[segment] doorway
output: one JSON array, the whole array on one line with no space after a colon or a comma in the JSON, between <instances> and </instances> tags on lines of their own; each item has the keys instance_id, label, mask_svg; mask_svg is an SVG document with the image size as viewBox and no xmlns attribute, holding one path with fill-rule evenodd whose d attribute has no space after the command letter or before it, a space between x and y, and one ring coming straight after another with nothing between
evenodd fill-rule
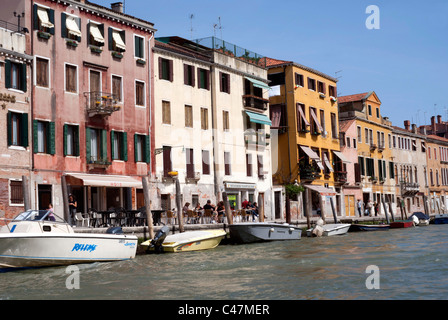
<instances>
[{"instance_id":1,"label":"doorway","mask_svg":"<svg viewBox=\"0 0 448 320\"><path fill-rule=\"evenodd\" d=\"M275 207L275 219L281 219L281 191L275 191L274 195Z\"/></svg>"},{"instance_id":2,"label":"doorway","mask_svg":"<svg viewBox=\"0 0 448 320\"><path fill-rule=\"evenodd\" d=\"M43 185L39 184L38 187L38 208L39 210L43 210L48 209L50 203L54 205L52 202L52 185Z\"/></svg>"}]
</instances>

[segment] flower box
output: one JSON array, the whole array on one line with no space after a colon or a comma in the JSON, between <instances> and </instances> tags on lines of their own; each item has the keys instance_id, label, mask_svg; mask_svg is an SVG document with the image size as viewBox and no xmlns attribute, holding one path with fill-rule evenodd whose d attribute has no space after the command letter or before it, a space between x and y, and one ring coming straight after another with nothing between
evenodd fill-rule
<instances>
[{"instance_id":1,"label":"flower box","mask_svg":"<svg viewBox=\"0 0 448 320\"><path fill-rule=\"evenodd\" d=\"M98 54L102 52L103 51L101 47L94 46L90 46L90 48L91 52L95 53L99 53Z\"/></svg>"},{"instance_id":2,"label":"flower box","mask_svg":"<svg viewBox=\"0 0 448 320\"><path fill-rule=\"evenodd\" d=\"M146 60L142 59L138 59L136 60L137 64L144 65L146 64Z\"/></svg>"},{"instance_id":3,"label":"flower box","mask_svg":"<svg viewBox=\"0 0 448 320\"><path fill-rule=\"evenodd\" d=\"M74 40L66 40L67 47L68 46L76 47L78 46L78 42Z\"/></svg>"},{"instance_id":4,"label":"flower box","mask_svg":"<svg viewBox=\"0 0 448 320\"><path fill-rule=\"evenodd\" d=\"M338 99L332 96L330 96L330 100L333 102L336 102L337 100Z\"/></svg>"},{"instance_id":5,"label":"flower box","mask_svg":"<svg viewBox=\"0 0 448 320\"><path fill-rule=\"evenodd\" d=\"M120 59L124 58L123 57L123 53L115 51L112 51L111 55L115 58Z\"/></svg>"},{"instance_id":6,"label":"flower box","mask_svg":"<svg viewBox=\"0 0 448 320\"><path fill-rule=\"evenodd\" d=\"M43 31L38 31L38 34L37 32L38 37L46 40L50 38L51 36L51 34Z\"/></svg>"}]
</instances>

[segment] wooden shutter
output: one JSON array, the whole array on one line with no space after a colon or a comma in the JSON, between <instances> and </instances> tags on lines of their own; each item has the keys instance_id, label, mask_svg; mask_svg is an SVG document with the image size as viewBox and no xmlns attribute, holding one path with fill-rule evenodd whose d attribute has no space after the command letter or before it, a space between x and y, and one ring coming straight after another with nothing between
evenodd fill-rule
<instances>
[{"instance_id":1,"label":"wooden shutter","mask_svg":"<svg viewBox=\"0 0 448 320\"><path fill-rule=\"evenodd\" d=\"M115 146L115 141L117 138L115 136L115 131L113 130L112 129L110 133L111 149L111 160L114 160L116 155L115 156L114 144ZM119 153L119 150L118 151Z\"/></svg>"},{"instance_id":2,"label":"wooden shutter","mask_svg":"<svg viewBox=\"0 0 448 320\"><path fill-rule=\"evenodd\" d=\"M36 153L38 152L38 120L33 120L33 152Z\"/></svg>"},{"instance_id":3,"label":"wooden shutter","mask_svg":"<svg viewBox=\"0 0 448 320\"><path fill-rule=\"evenodd\" d=\"M163 79L163 59L160 57L159 56L158 63L159 79Z\"/></svg>"},{"instance_id":4,"label":"wooden shutter","mask_svg":"<svg viewBox=\"0 0 448 320\"><path fill-rule=\"evenodd\" d=\"M121 153L122 151L122 157L121 157L123 161L128 161L128 153L127 136L127 132L123 132L122 135L122 148Z\"/></svg>"},{"instance_id":5,"label":"wooden shutter","mask_svg":"<svg viewBox=\"0 0 448 320\"><path fill-rule=\"evenodd\" d=\"M202 173L205 174L210 174L210 163L209 151L203 150L202 153Z\"/></svg>"},{"instance_id":6,"label":"wooden shutter","mask_svg":"<svg viewBox=\"0 0 448 320\"><path fill-rule=\"evenodd\" d=\"M171 81L172 83L173 79L173 60L168 60L169 70L169 81Z\"/></svg>"},{"instance_id":7,"label":"wooden shutter","mask_svg":"<svg viewBox=\"0 0 448 320\"><path fill-rule=\"evenodd\" d=\"M264 176L263 163L263 156L261 155L257 155L258 172L258 177L262 177Z\"/></svg>"},{"instance_id":8,"label":"wooden shutter","mask_svg":"<svg viewBox=\"0 0 448 320\"><path fill-rule=\"evenodd\" d=\"M49 21L53 24L53 26L55 25L55 19L54 10L53 9L49 9L48 12ZM49 28L49 33L52 35L56 34L55 33L55 27L53 27L51 28Z\"/></svg>"},{"instance_id":9,"label":"wooden shutter","mask_svg":"<svg viewBox=\"0 0 448 320\"><path fill-rule=\"evenodd\" d=\"M145 146L144 150L145 152L144 157L145 155L145 161L146 163L150 163L151 159L150 158L151 153L150 146L150 136L148 135L147 134L144 138Z\"/></svg>"},{"instance_id":10,"label":"wooden shutter","mask_svg":"<svg viewBox=\"0 0 448 320\"><path fill-rule=\"evenodd\" d=\"M194 156L193 149L189 148L187 148L186 151L186 165L187 177L190 178L194 178Z\"/></svg>"},{"instance_id":11,"label":"wooden shutter","mask_svg":"<svg viewBox=\"0 0 448 320\"><path fill-rule=\"evenodd\" d=\"M66 17L67 17L66 13L62 12L61 13L61 37L63 38L67 38L68 34L67 35L66 21Z\"/></svg>"},{"instance_id":12,"label":"wooden shutter","mask_svg":"<svg viewBox=\"0 0 448 320\"><path fill-rule=\"evenodd\" d=\"M65 124L63 126L63 155L66 156L67 156L67 133L68 129L67 126L69 125Z\"/></svg>"},{"instance_id":13,"label":"wooden shutter","mask_svg":"<svg viewBox=\"0 0 448 320\"><path fill-rule=\"evenodd\" d=\"M48 149L47 153L54 155L55 153L55 122L49 122L48 125L48 131L47 136L48 140Z\"/></svg>"},{"instance_id":14,"label":"wooden shutter","mask_svg":"<svg viewBox=\"0 0 448 320\"><path fill-rule=\"evenodd\" d=\"M171 147L165 146L163 148L163 164L164 176L167 177L168 177L168 172L172 171L171 156Z\"/></svg>"},{"instance_id":15,"label":"wooden shutter","mask_svg":"<svg viewBox=\"0 0 448 320\"><path fill-rule=\"evenodd\" d=\"M108 47L111 52L114 48L113 34L113 30L110 26L108 29Z\"/></svg>"},{"instance_id":16,"label":"wooden shutter","mask_svg":"<svg viewBox=\"0 0 448 320\"><path fill-rule=\"evenodd\" d=\"M252 176L252 155L250 154L246 154L246 173L248 177Z\"/></svg>"},{"instance_id":17,"label":"wooden shutter","mask_svg":"<svg viewBox=\"0 0 448 320\"><path fill-rule=\"evenodd\" d=\"M355 178L355 182L361 182L361 176L360 165L359 163L355 163L354 166Z\"/></svg>"},{"instance_id":18,"label":"wooden shutter","mask_svg":"<svg viewBox=\"0 0 448 320\"><path fill-rule=\"evenodd\" d=\"M90 132L90 128L86 127L86 159L87 163L90 163L91 159L91 141Z\"/></svg>"},{"instance_id":19,"label":"wooden shutter","mask_svg":"<svg viewBox=\"0 0 448 320\"><path fill-rule=\"evenodd\" d=\"M24 113L21 115L20 126L20 140L21 146L25 147L25 148L29 146L28 129L28 113Z\"/></svg>"},{"instance_id":20,"label":"wooden shutter","mask_svg":"<svg viewBox=\"0 0 448 320\"><path fill-rule=\"evenodd\" d=\"M6 88L10 88L12 87L11 74L11 61L9 60L5 60L5 86Z\"/></svg>"},{"instance_id":21,"label":"wooden shutter","mask_svg":"<svg viewBox=\"0 0 448 320\"><path fill-rule=\"evenodd\" d=\"M100 156L102 161L107 161L107 130L103 129L101 131L101 156Z\"/></svg>"},{"instance_id":22,"label":"wooden shutter","mask_svg":"<svg viewBox=\"0 0 448 320\"><path fill-rule=\"evenodd\" d=\"M8 111L7 116L7 144L8 146L12 145L12 115L11 111Z\"/></svg>"},{"instance_id":23,"label":"wooden shutter","mask_svg":"<svg viewBox=\"0 0 448 320\"><path fill-rule=\"evenodd\" d=\"M33 10L33 28L34 30L38 30L39 28L39 19L37 13L38 6L35 4L34 3Z\"/></svg>"}]
</instances>

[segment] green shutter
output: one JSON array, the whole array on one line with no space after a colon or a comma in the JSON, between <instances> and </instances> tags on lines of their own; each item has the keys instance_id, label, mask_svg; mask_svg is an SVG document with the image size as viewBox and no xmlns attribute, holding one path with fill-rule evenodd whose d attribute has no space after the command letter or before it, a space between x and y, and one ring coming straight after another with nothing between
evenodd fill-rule
<instances>
[{"instance_id":1,"label":"green shutter","mask_svg":"<svg viewBox=\"0 0 448 320\"><path fill-rule=\"evenodd\" d=\"M105 162L107 161L107 130L103 129L102 131L101 129L101 160Z\"/></svg>"},{"instance_id":2,"label":"green shutter","mask_svg":"<svg viewBox=\"0 0 448 320\"><path fill-rule=\"evenodd\" d=\"M91 151L90 134L90 128L86 127L86 162L89 163L90 163L91 159Z\"/></svg>"},{"instance_id":3,"label":"green shutter","mask_svg":"<svg viewBox=\"0 0 448 320\"><path fill-rule=\"evenodd\" d=\"M147 135L145 137L145 149L144 147L145 153L145 161L146 163L150 163L150 137L151 136Z\"/></svg>"},{"instance_id":4,"label":"green shutter","mask_svg":"<svg viewBox=\"0 0 448 320\"><path fill-rule=\"evenodd\" d=\"M114 160L115 159L114 144L115 139L114 134L115 136L114 130L111 130L110 134L111 148L111 160Z\"/></svg>"},{"instance_id":5,"label":"green shutter","mask_svg":"<svg viewBox=\"0 0 448 320\"><path fill-rule=\"evenodd\" d=\"M6 88L10 88L12 87L11 76L11 61L9 60L5 60L5 86Z\"/></svg>"},{"instance_id":6,"label":"green shutter","mask_svg":"<svg viewBox=\"0 0 448 320\"><path fill-rule=\"evenodd\" d=\"M47 137L49 138L49 145L48 143L49 148L48 153L52 155L56 154L55 153L55 122L49 122L48 125L49 133Z\"/></svg>"},{"instance_id":7,"label":"green shutter","mask_svg":"<svg viewBox=\"0 0 448 320\"><path fill-rule=\"evenodd\" d=\"M137 160L138 150L137 152L138 146L138 134L134 134L134 161L137 162L138 158Z\"/></svg>"},{"instance_id":8,"label":"green shutter","mask_svg":"<svg viewBox=\"0 0 448 320\"><path fill-rule=\"evenodd\" d=\"M76 130L74 130L74 155L76 156L80 156L79 136L79 126L76 126Z\"/></svg>"},{"instance_id":9,"label":"green shutter","mask_svg":"<svg viewBox=\"0 0 448 320\"><path fill-rule=\"evenodd\" d=\"M33 28L34 30L38 30L39 28L39 21L37 13L37 8L39 7L35 4L34 3L33 10Z\"/></svg>"},{"instance_id":10,"label":"green shutter","mask_svg":"<svg viewBox=\"0 0 448 320\"><path fill-rule=\"evenodd\" d=\"M24 64L21 64L20 71L21 72L20 77L21 82L20 85L20 89L25 92L27 91L27 67L26 63L22 63Z\"/></svg>"},{"instance_id":11,"label":"green shutter","mask_svg":"<svg viewBox=\"0 0 448 320\"><path fill-rule=\"evenodd\" d=\"M109 50L113 50L113 30L110 26L108 29L108 44Z\"/></svg>"},{"instance_id":12,"label":"green shutter","mask_svg":"<svg viewBox=\"0 0 448 320\"><path fill-rule=\"evenodd\" d=\"M68 34L67 35L66 19L67 15L65 14L67 13L61 12L61 37L63 38L67 38Z\"/></svg>"},{"instance_id":13,"label":"green shutter","mask_svg":"<svg viewBox=\"0 0 448 320\"><path fill-rule=\"evenodd\" d=\"M12 117L12 113L9 111L8 110L7 117L7 144L8 146L12 145L12 123L11 119Z\"/></svg>"},{"instance_id":14,"label":"green shutter","mask_svg":"<svg viewBox=\"0 0 448 320\"><path fill-rule=\"evenodd\" d=\"M123 140L122 149L122 160L124 161L128 161L128 154L127 137L127 132L123 132L122 135L122 142Z\"/></svg>"},{"instance_id":15,"label":"green shutter","mask_svg":"<svg viewBox=\"0 0 448 320\"><path fill-rule=\"evenodd\" d=\"M21 145L26 148L27 147L29 146L28 131L28 113L23 113L21 117L20 129L21 131Z\"/></svg>"},{"instance_id":16,"label":"green shutter","mask_svg":"<svg viewBox=\"0 0 448 320\"><path fill-rule=\"evenodd\" d=\"M63 130L63 155L66 156L67 156L67 128L68 130L67 126L69 125L65 124L64 123Z\"/></svg>"},{"instance_id":17,"label":"green shutter","mask_svg":"<svg viewBox=\"0 0 448 320\"><path fill-rule=\"evenodd\" d=\"M55 25L54 11L53 9L49 9L48 12L49 21L54 25ZM55 33L55 27L51 28L50 27L49 32L52 35L56 34Z\"/></svg>"},{"instance_id":18,"label":"green shutter","mask_svg":"<svg viewBox=\"0 0 448 320\"><path fill-rule=\"evenodd\" d=\"M38 152L38 120L33 120L33 152L36 153Z\"/></svg>"},{"instance_id":19,"label":"green shutter","mask_svg":"<svg viewBox=\"0 0 448 320\"><path fill-rule=\"evenodd\" d=\"M393 179L395 178L394 173L395 175L394 168L394 164L393 162L389 162L389 170L390 178Z\"/></svg>"}]
</instances>

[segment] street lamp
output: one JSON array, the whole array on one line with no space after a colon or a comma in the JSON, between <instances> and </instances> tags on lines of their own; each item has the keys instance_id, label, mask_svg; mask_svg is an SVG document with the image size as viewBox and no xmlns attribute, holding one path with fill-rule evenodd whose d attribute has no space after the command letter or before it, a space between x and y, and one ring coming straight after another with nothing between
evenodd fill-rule
<instances>
[{"instance_id":1,"label":"street lamp","mask_svg":"<svg viewBox=\"0 0 448 320\"><path fill-rule=\"evenodd\" d=\"M22 18L26 15L25 14L23 11L21 14L17 14L17 13L15 10L13 13L15 18L16 16L18 19L18 31L21 32L20 22L21 18Z\"/></svg>"}]
</instances>

